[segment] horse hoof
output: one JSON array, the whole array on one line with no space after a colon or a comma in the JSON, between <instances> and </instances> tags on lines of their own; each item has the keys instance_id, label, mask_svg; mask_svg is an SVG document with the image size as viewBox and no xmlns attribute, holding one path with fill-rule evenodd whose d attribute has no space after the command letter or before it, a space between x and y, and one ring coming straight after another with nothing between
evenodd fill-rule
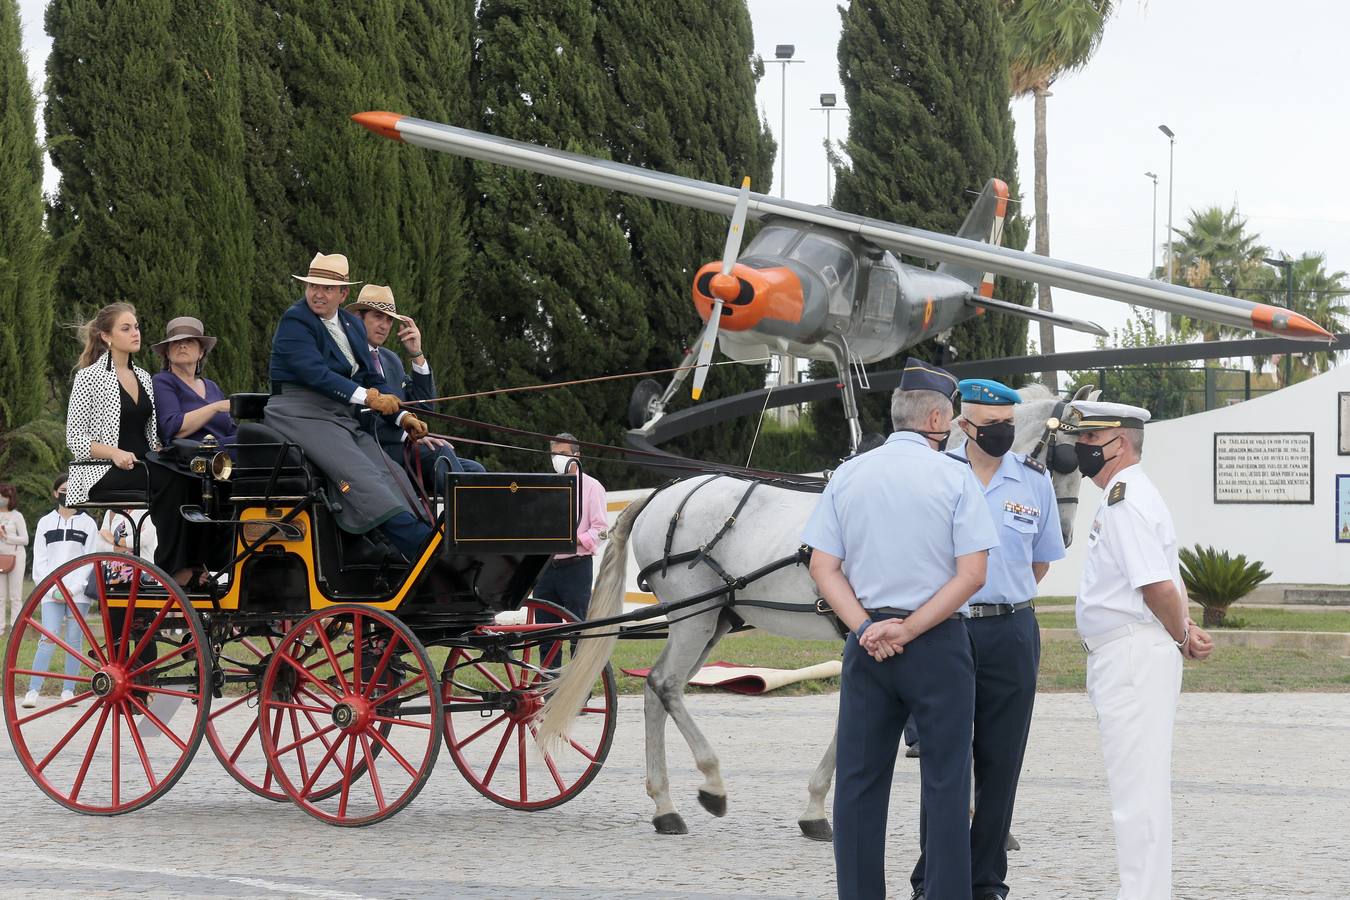
<instances>
[{"instance_id":1,"label":"horse hoof","mask_svg":"<svg viewBox=\"0 0 1350 900\"><path fill-rule=\"evenodd\" d=\"M1020 851L1020 844L1010 831L1006 841L1006 851Z\"/></svg>"},{"instance_id":2,"label":"horse hoof","mask_svg":"<svg viewBox=\"0 0 1350 900\"><path fill-rule=\"evenodd\" d=\"M716 817L725 817L727 809L727 799L725 795L716 795L701 789L698 791L698 801L703 808Z\"/></svg>"},{"instance_id":3,"label":"horse hoof","mask_svg":"<svg viewBox=\"0 0 1350 900\"><path fill-rule=\"evenodd\" d=\"M683 835L689 833L685 824L679 813L671 812L654 817L652 822L657 832L664 835Z\"/></svg>"},{"instance_id":4,"label":"horse hoof","mask_svg":"<svg viewBox=\"0 0 1350 900\"><path fill-rule=\"evenodd\" d=\"M832 828L828 820L827 819L799 820L798 824L804 836L809 839L824 842L831 842L833 837Z\"/></svg>"}]
</instances>

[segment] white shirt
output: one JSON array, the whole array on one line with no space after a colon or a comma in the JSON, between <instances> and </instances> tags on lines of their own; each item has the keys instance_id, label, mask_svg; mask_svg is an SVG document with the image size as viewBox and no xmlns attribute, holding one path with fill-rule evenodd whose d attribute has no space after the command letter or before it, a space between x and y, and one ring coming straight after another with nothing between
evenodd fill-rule
<instances>
[{"instance_id":1,"label":"white shirt","mask_svg":"<svg viewBox=\"0 0 1350 900\"><path fill-rule=\"evenodd\" d=\"M94 552L97 538L97 525L87 513L79 512L67 519L54 509L39 520L34 530L32 576L35 583L40 582L55 569L74 558ZM81 603L89 574L89 566L82 566L64 576L62 580L73 600ZM43 602L64 602L64 598L58 590L53 590Z\"/></svg>"},{"instance_id":2,"label":"white shirt","mask_svg":"<svg viewBox=\"0 0 1350 900\"><path fill-rule=\"evenodd\" d=\"M1144 602L1142 587L1171 579L1184 599L1186 592L1179 568L1177 540L1172 518L1158 490L1137 463L1118 472L1108 484L1088 535L1088 548L1075 608L1076 626L1083 637L1093 637L1130 623L1154 623L1159 622Z\"/></svg>"},{"instance_id":3,"label":"white shirt","mask_svg":"<svg viewBox=\"0 0 1350 900\"><path fill-rule=\"evenodd\" d=\"M354 375L358 367L351 345L345 333L336 311L332 317L320 319L333 338L342 354L347 360L351 367L349 375Z\"/></svg>"}]
</instances>

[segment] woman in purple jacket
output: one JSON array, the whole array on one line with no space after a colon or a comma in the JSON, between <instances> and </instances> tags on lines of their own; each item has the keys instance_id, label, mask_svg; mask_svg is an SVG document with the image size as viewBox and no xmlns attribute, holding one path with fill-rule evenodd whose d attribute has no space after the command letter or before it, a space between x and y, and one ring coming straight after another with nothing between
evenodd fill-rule
<instances>
[{"instance_id":1,"label":"woman in purple jacket","mask_svg":"<svg viewBox=\"0 0 1350 900\"><path fill-rule=\"evenodd\" d=\"M201 375L203 361L218 340L214 337L205 335L201 320L186 316L173 319L168 323L165 339L153 345L153 350L165 360L165 369L153 376L156 415L160 436L166 446L176 439L202 440L208 435L213 435L219 443L225 443L234 440L237 427L229 412L229 402L217 384Z\"/></svg>"}]
</instances>

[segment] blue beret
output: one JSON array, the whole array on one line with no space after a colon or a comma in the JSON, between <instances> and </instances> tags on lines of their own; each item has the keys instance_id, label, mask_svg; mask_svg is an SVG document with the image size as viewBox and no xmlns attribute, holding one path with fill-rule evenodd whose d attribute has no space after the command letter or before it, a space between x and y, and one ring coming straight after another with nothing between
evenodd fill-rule
<instances>
[{"instance_id":1,"label":"blue beret","mask_svg":"<svg viewBox=\"0 0 1350 900\"><path fill-rule=\"evenodd\" d=\"M969 403L1000 406L1016 404L1022 402L1020 396L1016 391L997 381L986 379L966 379L959 382L959 391L963 403Z\"/></svg>"},{"instance_id":2,"label":"blue beret","mask_svg":"<svg viewBox=\"0 0 1350 900\"><path fill-rule=\"evenodd\" d=\"M942 394L950 399L955 399L958 382L954 375L941 368L911 357L907 359L902 374L899 389L904 391L931 390Z\"/></svg>"}]
</instances>

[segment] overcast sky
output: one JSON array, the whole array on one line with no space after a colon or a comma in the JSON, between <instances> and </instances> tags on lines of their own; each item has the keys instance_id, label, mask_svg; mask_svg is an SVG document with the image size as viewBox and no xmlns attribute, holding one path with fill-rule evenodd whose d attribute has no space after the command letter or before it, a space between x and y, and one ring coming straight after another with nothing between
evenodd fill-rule
<instances>
[{"instance_id":1,"label":"overcast sky","mask_svg":"<svg viewBox=\"0 0 1350 900\"><path fill-rule=\"evenodd\" d=\"M1132 274L1148 273L1153 192L1146 170L1159 174L1157 241L1165 242L1168 178L1168 141L1156 128L1165 122L1176 134L1174 221L1180 227L1191 208L1236 204L1268 246L1296 255L1306 251L1326 251L1330 268L1350 270L1350 218L1334 176L1350 145L1344 36L1350 32L1350 6L1317 0L1288 0L1275 6L1253 0L1154 0L1146 5L1124 1L1089 67L1056 83L1048 107L1052 256ZM840 19L835 0L748 0L759 53L772 60L776 43L793 43L801 63L787 67L787 196L807 203L826 200L825 114L813 111L822 92L836 92L843 104L836 55ZM50 42L42 32L43 0L19 0L29 65L38 86ZM1057 309L1113 327L1126 317L1122 304L1056 291ZM1033 173L1031 100L1015 101L1020 174L1029 207ZM760 104L776 135L781 127L782 66L771 65L759 91ZM1059 330L1060 349L1090 348L1091 337ZM833 114L832 136L845 134L847 114Z\"/></svg>"}]
</instances>

